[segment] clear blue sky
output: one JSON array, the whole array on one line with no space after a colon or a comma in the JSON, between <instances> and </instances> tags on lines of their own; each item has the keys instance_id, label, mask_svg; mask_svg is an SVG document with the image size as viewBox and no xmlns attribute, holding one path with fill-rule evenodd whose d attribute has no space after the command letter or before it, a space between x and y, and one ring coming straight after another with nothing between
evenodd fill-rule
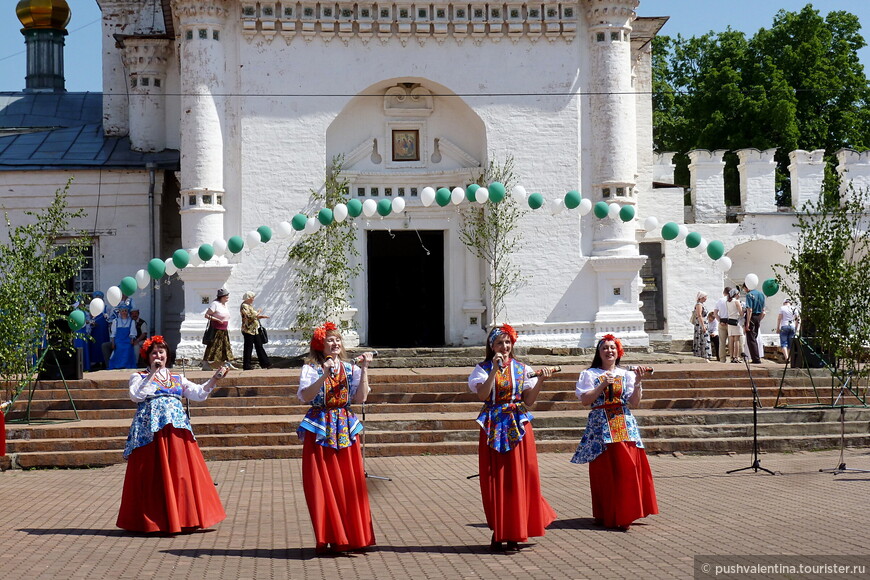
<instances>
[{"instance_id":1,"label":"clear blue sky","mask_svg":"<svg viewBox=\"0 0 870 580\"><path fill-rule=\"evenodd\" d=\"M751 35L759 29L769 28L778 9L797 11L807 4L807 0L642 0L638 12L640 16L671 16L661 33L669 35L697 36L710 31L722 31L728 26ZM66 86L68 91L101 91L100 50L100 12L95 0L67 0L72 10L72 19L68 27L69 34L66 39L65 60ZM16 91L24 89L26 72L23 36L19 32L21 26L15 15L13 0L0 0L0 35L0 91ZM832 10L847 10L857 15L862 23L862 35L870 42L870 0L816 0L812 5L824 14ZM866 73L870 75L870 48L863 48L860 54Z\"/></svg>"}]
</instances>

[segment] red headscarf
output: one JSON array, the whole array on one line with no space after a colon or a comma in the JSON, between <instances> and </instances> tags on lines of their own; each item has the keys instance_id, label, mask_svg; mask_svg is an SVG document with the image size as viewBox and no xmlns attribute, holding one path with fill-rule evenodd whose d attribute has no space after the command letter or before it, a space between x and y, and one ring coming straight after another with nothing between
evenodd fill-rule
<instances>
[{"instance_id":1,"label":"red headscarf","mask_svg":"<svg viewBox=\"0 0 870 580\"><path fill-rule=\"evenodd\" d=\"M596 351L600 348L603 343L607 341L612 341L615 343L617 350L617 357L621 359L624 354L623 346L620 340L611 334L606 334L601 338L596 347Z\"/></svg>"}]
</instances>

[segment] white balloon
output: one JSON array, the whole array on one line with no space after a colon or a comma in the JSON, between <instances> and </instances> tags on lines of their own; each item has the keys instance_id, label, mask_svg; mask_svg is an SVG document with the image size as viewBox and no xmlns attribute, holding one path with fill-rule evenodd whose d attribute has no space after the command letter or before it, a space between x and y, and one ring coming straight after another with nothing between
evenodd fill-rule
<instances>
[{"instance_id":1,"label":"white balloon","mask_svg":"<svg viewBox=\"0 0 870 580\"><path fill-rule=\"evenodd\" d=\"M187 250L190 258L189 262L189 266L195 267L202 264L203 260L198 256L198 250Z\"/></svg>"},{"instance_id":2,"label":"white balloon","mask_svg":"<svg viewBox=\"0 0 870 580\"><path fill-rule=\"evenodd\" d=\"M367 199L363 204L363 212L366 217L372 217L376 213L377 207L377 203L372 199Z\"/></svg>"},{"instance_id":3,"label":"white balloon","mask_svg":"<svg viewBox=\"0 0 870 580\"><path fill-rule=\"evenodd\" d=\"M277 237L282 238L288 237L292 234L293 230L292 226L289 222L285 221L280 221L276 228Z\"/></svg>"},{"instance_id":4,"label":"white balloon","mask_svg":"<svg viewBox=\"0 0 870 580\"><path fill-rule=\"evenodd\" d=\"M722 272L728 272L732 265L732 259L726 256L721 256L716 262L717 266L721 269Z\"/></svg>"},{"instance_id":5,"label":"white balloon","mask_svg":"<svg viewBox=\"0 0 870 580\"><path fill-rule=\"evenodd\" d=\"M593 205L590 199L586 198L582 198L579 206L578 207L579 212L581 216L587 215L592 209Z\"/></svg>"},{"instance_id":6,"label":"white balloon","mask_svg":"<svg viewBox=\"0 0 870 580\"><path fill-rule=\"evenodd\" d=\"M481 187L476 190L475 195L475 200L480 204L484 204L488 201L489 197L489 193L487 188Z\"/></svg>"},{"instance_id":7,"label":"white balloon","mask_svg":"<svg viewBox=\"0 0 870 580\"><path fill-rule=\"evenodd\" d=\"M348 214L348 209L346 205L342 203L334 205L333 212L333 216L335 221L339 223L343 222L347 218Z\"/></svg>"},{"instance_id":8,"label":"white balloon","mask_svg":"<svg viewBox=\"0 0 870 580\"><path fill-rule=\"evenodd\" d=\"M92 317L96 317L103 313L105 308L105 302L100 298L93 298L89 305L89 310Z\"/></svg>"},{"instance_id":9,"label":"white balloon","mask_svg":"<svg viewBox=\"0 0 870 580\"><path fill-rule=\"evenodd\" d=\"M400 197L395 197L392 201L392 209L393 213L399 214L403 212L406 204L404 198Z\"/></svg>"},{"instance_id":10,"label":"white balloon","mask_svg":"<svg viewBox=\"0 0 870 580\"><path fill-rule=\"evenodd\" d=\"M106 298L110 306L114 307L118 305L122 298L122 292L118 286L112 286L107 290L106 294Z\"/></svg>"},{"instance_id":11,"label":"white balloon","mask_svg":"<svg viewBox=\"0 0 870 580\"><path fill-rule=\"evenodd\" d=\"M257 246L261 241L261 237L259 232L255 230L246 233L245 244L247 248L251 249Z\"/></svg>"},{"instance_id":12,"label":"white balloon","mask_svg":"<svg viewBox=\"0 0 870 580\"><path fill-rule=\"evenodd\" d=\"M681 223L678 228L678 234L675 240L679 242L685 240L689 233L688 227Z\"/></svg>"},{"instance_id":13,"label":"white balloon","mask_svg":"<svg viewBox=\"0 0 870 580\"><path fill-rule=\"evenodd\" d=\"M435 189L427 186L422 189L420 193L421 203L426 207L430 206L434 202L436 194ZM364 205L364 210L365 208L365 202Z\"/></svg>"},{"instance_id":14,"label":"white balloon","mask_svg":"<svg viewBox=\"0 0 870 580\"><path fill-rule=\"evenodd\" d=\"M700 254L704 254L706 251L708 244L707 240L703 238L702 238L699 244L696 248L696 251Z\"/></svg>"},{"instance_id":15,"label":"white balloon","mask_svg":"<svg viewBox=\"0 0 870 580\"><path fill-rule=\"evenodd\" d=\"M657 218L653 216L650 216L645 219L644 224L644 229L646 232L650 232L658 228L659 223Z\"/></svg>"},{"instance_id":16,"label":"white balloon","mask_svg":"<svg viewBox=\"0 0 870 580\"><path fill-rule=\"evenodd\" d=\"M135 277L137 284L138 288L143 289L148 286L151 279L150 275L148 273L145 269L141 269L136 272Z\"/></svg>"},{"instance_id":17,"label":"white balloon","mask_svg":"<svg viewBox=\"0 0 870 580\"><path fill-rule=\"evenodd\" d=\"M303 231L308 234L314 233L319 230L320 223L317 218L313 217L309 217L306 222L305 227Z\"/></svg>"},{"instance_id":18,"label":"white balloon","mask_svg":"<svg viewBox=\"0 0 870 580\"><path fill-rule=\"evenodd\" d=\"M746 275L744 282L748 290L754 290L758 285L759 279L757 275L752 273Z\"/></svg>"},{"instance_id":19,"label":"white balloon","mask_svg":"<svg viewBox=\"0 0 870 580\"><path fill-rule=\"evenodd\" d=\"M520 201L524 201L527 197L527 193L525 188L520 185L516 185L512 191L512 195Z\"/></svg>"},{"instance_id":20,"label":"white balloon","mask_svg":"<svg viewBox=\"0 0 870 580\"><path fill-rule=\"evenodd\" d=\"M462 187L455 187L451 193L451 200L454 205L460 204L465 198L465 193Z\"/></svg>"},{"instance_id":21,"label":"white balloon","mask_svg":"<svg viewBox=\"0 0 870 580\"><path fill-rule=\"evenodd\" d=\"M165 259L165 272L166 276L171 276L177 272L178 268L176 267L172 258Z\"/></svg>"},{"instance_id":22,"label":"white balloon","mask_svg":"<svg viewBox=\"0 0 870 580\"><path fill-rule=\"evenodd\" d=\"M552 216L561 213L565 209L564 202L563 198L555 198L549 203Z\"/></svg>"},{"instance_id":23,"label":"white balloon","mask_svg":"<svg viewBox=\"0 0 870 580\"><path fill-rule=\"evenodd\" d=\"M217 257L223 256L227 250L227 242L223 239L215 239L212 243L214 250L214 256Z\"/></svg>"},{"instance_id":24,"label":"white balloon","mask_svg":"<svg viewBox=\"0 0 870 580\"><path fill-rule=\"evenodd\" d=\"M608 215L611 219L615 219L619 214L621 208L620 205L614 202L609 204L608 211Z\"/></svg>"}]
</instances>

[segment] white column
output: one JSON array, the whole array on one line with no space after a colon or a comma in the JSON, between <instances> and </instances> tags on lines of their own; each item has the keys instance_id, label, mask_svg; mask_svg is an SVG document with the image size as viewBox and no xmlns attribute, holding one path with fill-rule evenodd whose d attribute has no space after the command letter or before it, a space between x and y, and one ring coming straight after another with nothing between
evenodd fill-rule
<instances>
[{"instance_id":1,"label":"white column","mask_svg":"<svg viewBox=\"0 0 870 580\"><path fill-rule=\"evenodd\" d=\"M486 337L485 322L482 318L486 307L483 302L481 294L481 260L466 249L463 253L465 261L464 299L462 309L464 317L463 344L482 344Z\"/></svg>"},{"instance_id":2,"label":"white column","mask_svg":"<svg viewBox=\"0 0 870 580\"><path fill-rule=\"evenodd\" d=\"M638 0L584 0L582 5L589 25L588 34L590 70L589 101L589 118L591 125L592 178L592 201L616 202L622 205L636 205L637 151L636 101L632 79L631 23L636 17L634 9L639 5ZM610 219L597 222L594 229L592 255L638 255L633 224Z\"/></svg>"},{"instance_id":3,"label":"white column","mask_svg":"<svg viewBox=\"0 0 870 580\"><path fill-rule=\"evenodd\" d=\"M690 160L689 168L690 173L691 200L694 211L696 223L725 223L726 211L724 196L724 168L725 164L723 158L726 150L709 151L705 150L693 150L688 153Z\"/></svg>"},{"instance_id":4,"label":"white column","mask_svg":"<svg viewBox=\"0 0 870 580\"><path fill-rule=\"evenodd\" d=\"M744 212L753 213L772 213L777 211L775 195L776 194L775 177L776 166L775 155L777 148L773 148L763 151L751 148L737 150L739 160L738 169L740 176L740 191L742 208Z\"/></svg>"},{"instance_id":5,"label":"white column","mask_svg":"<svg viewBox=\"0 0 870 580\"><path fill-rule=\"evenodd\" d=\"M663 152L654 154L653 174L652 181L667 184L674 184L674 179L675 165L673 159L676 153L672 152Z\"/></svg>"},{"instance_id":6,"label":"white column","mask_svg":"<svg viewBox=\"0 0 870 580\"><path fill-rule=\"evenodd\" d=\"M841 198L845 197L851 188L857 191L862 190L870 192L870 151L866 151L859 153L850 149L841 149L835 154L838 160L837 171L841 180L840 189Z\"/></svg>"},{"instance_id":7,"label":"white column","mask_svg":"<svg viewBox=\"0 0 870 580\"><path fill-rule=\"evenodd\" d=\"M224 162L225 74L224 33L229 12L223 0L172 0L179 45L181 104L180 133L181 137L180 186L182 244L184 248L195 251L202 244L225 238L224 231ZM207 305L201 304L204 296L214 297L217 289L226 285L233 270L224 259L210 261L204 265L186 268L180 273L185 285L185 312L179 349L186 356L196 357L202 353L201 336L204 325L202 315Z\"/></svg>"},{"instance_id":8,"label":"white column","mask_svg":"<svg viewBox=\"0 0 870 580\"><path fill-rule=\"evenodd\" d=\"M121 51L117 46L115 35L131 35L135 29L136 15L142 3L138 0L100 0L99 4L102 14L102 61L103 99L103 130L106 135L115 136L127 135L129 130L127 90L128 82Z\"/></svg>"},{"instance_id":9,"label":"white column","mask_svg":"<svg viewBox=\"0 0 870 580\"><path fill-rule=\"evenodd\" d=\"M819 198L823 187L825 168L824 149L818 149L810 152L803 150L792 151L789 155L790 163L789 168L791 183L792 206L797 209L802 208L806 202L816 202Z\"/></svg>"},{"instance_id":10,"label":"white column","mask_svg":"<svg viewBox=\"0 0 870 580\"><path fill-rule=\"evenodd\" d=\"M133 37L124 40L124 61L130 77L129 120L129 135L132 149L139 151L163 151L166 147L166 116L165 89L167 60L171 53L169 39Z\"/></svg>"}]
</instances>

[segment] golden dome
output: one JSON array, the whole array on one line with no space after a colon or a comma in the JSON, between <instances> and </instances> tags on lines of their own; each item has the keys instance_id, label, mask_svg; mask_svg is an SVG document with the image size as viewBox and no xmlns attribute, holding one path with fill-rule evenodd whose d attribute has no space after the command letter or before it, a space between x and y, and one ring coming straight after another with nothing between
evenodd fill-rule
<instances>
[{"instance_id":1,"label":"golden dome","mask_svg":"<svg viewBox=\"0 0 870 580\"><path fill-rule=\"evenodd\" d=\"M16 14L25 29L51 29L64 30L70 20L71 12L66 0L20 0L16 7Z\"/></svg>"}]
</instances>

